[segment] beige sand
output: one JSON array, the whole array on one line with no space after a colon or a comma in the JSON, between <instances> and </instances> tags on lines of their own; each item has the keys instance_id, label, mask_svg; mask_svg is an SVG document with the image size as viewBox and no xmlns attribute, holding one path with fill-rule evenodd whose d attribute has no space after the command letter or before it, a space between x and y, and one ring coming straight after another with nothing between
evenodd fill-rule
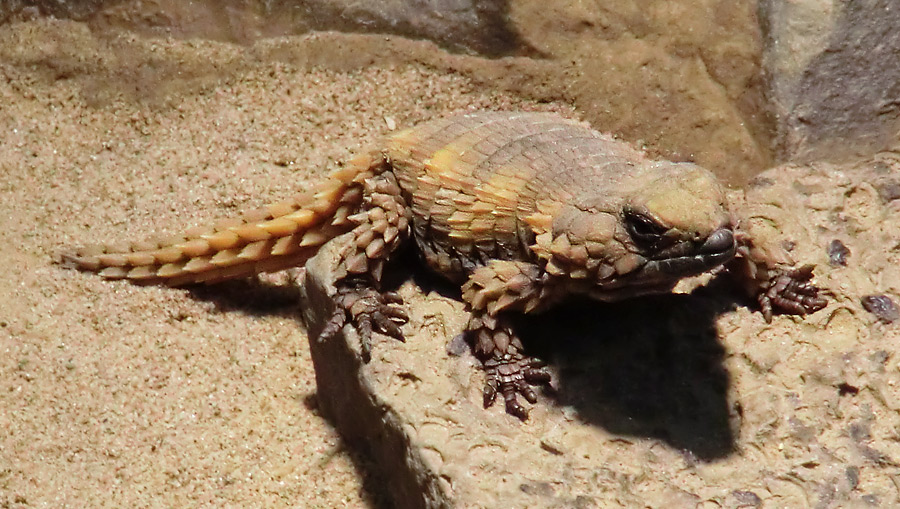
<instances>
[{"instance_id":1,"label":"beige sand","mask_svg":"<svg viewBox=\"0 0 900 509\"><path fill-rule=\"evenodd\" d=\"M269 278L275 289L239 284L193 295L187 290L135 286L60 269L49 262L58 248L115 239L136 240L151 232L174 233L184 227L290 196L387 130L457 110L530 106L510 95L481 91L465 78L416 66L384 66L328 72L312 70L303 63L277 63L271 55L302 56L319 38L276 41L249 47L210 42L149 40L128 36L99 38L80 23L44 20L0 26L0 259L5 260L0 295L0 504L51 506L227 504L264 506L359 507L367 496L353 458L316 410L315 386L305 333L296 314L296 300L286 275Z\"/></svg>"}]
</instances>

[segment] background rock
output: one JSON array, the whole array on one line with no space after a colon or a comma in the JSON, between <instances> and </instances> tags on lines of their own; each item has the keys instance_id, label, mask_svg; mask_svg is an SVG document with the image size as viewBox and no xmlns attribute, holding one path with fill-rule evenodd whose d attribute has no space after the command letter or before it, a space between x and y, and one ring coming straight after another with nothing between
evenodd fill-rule
<instances>
[{"instance_id":1,"label":"background rock","mask_svg":"<svg viewBox=\"0 0 900 509\"><path fill-rule=\"evenodd\" d=\"M39 13L84 20L98 34L121 31L157 37L210 39L250 45L262 38L276 38L322 30L377 34L391 34L433 42L446 51L484 56L482 64L469 66L466 74L490 87L513 87L517 93L535 100L562 100L576 105L582 117L599 130L613 133L662 157L679 160L692 160L712 169L731 184L741 184L772 163L772 139L774 130L761 73L762 41L756 15L756 0L670 0L666 2L625 1L594 5L572 0L557 1L383 0L364 2L349 0L192 0L94 0L85 3L43 0L36 2ZM343 53L323 44L315 61L326 68L343 68L345 58L358 59L385 49L384 40L352 38L340 39L328 34L329 41L360 44ZM399 44L393 44L383 58L442 66L447 53L435 47L412 56ZM511 57L529 57L527 66L510 63Z\"/></svg>"},{"instance_id":2,"label":"background rock","mask_svg":"<svg viewBox=\"0 0 900 509\"><path fill-rule=\"evenodd\" d=\"M628 1L591 3L572 0L549 2L531 0L511 3L511 20L526 42L560 64L558 71L565 87L565 95L595 128L613 133L657 155L676 160L691 160L710 168L731 184L743 184L754 174L773 163L771 141L775 126L766 102L761 64L762 44L754 0L677 0L661 2Z\"/></svg>"},{"instance_id":3,"label":"background rock","mask_svg":"<svg viewBox=\"0 0 900 509\"><path fill-rule=\"evenodd\" d=\"M833 0L761 0L760 15L765 35L765 66L770 80L771 96L778 118L778 150L780 159L810 160L819 158L848 159L897 146L900 129L900 30L900 6L894 0L868 0L853 2L841 2Z\"/></svg>"}]
</instances>

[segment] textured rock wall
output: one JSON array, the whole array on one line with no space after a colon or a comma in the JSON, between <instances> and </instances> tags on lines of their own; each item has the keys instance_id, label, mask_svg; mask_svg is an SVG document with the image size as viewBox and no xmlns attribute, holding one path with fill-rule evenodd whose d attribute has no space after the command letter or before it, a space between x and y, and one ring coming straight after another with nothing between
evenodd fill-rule
<instances>
[{"instance_id":1,"label":"textured rock wall","mask_svg":"<svg viewBox=\"0 0 900 509\"><path fill-rule=\"evenodd\" d=\"M779 157L783 159L810 160L821 158L846 159L897 146L900 128L900 5L894 0L866 0L847 2L832 0L761 0L760 10L765 36L765 65L770 81L771 99L777 114Z\"/></svg>"}]
</instances>

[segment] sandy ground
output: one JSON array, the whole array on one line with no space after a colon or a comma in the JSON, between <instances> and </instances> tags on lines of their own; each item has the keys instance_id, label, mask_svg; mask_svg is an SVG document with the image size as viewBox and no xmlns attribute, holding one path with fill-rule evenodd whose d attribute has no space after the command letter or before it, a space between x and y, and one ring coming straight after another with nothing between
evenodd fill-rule
<instances>
[{"instance_id":1,"label":"sandy ground","mask_svg":"<svg viewBox=\"0 0 900 509\"><path fill-rule=\"evenodd\" d=\"M313 370L303 329L296 313L296 295L287 276L268 278L268 290L239 284L195 292L109 282L52 265L51 258L60 248L103 241L138 240L150 232L174 233L186 226L288 197L384 132L441 114L468 109L523 107L562 110L563 106L529 104L510 95L481 91L465 78L416 66L378 66L332 73L265 59L267 47L141 39L131 36L98 38L81 23L43 20L0 26L0 257L5 261L0 298L0 506L167 506L198 505L356 507L376 501L363 490L365 472L318 413ZM302 54L306 38L276 43Z\"/></svg>"},{"instance_id":2,"label":"sandy ground","mask_svg":"<svg viewBox=\"0 0 900 509\"><path fill-rule=\"evenodd\" d=\"M493 61L441 52L433 43L380 36L319 34L233 43L143 37L111 29L91 31L88 24L44 19L0 25L0 256L5 262L0 296L0 506L259 506L356 507L383 503L366 461L347 450L320 414L305 332L298 318L291 274L266 276L260 284L237 283L195 291L136 286L60 269L50 259L62 248L98 242L141 239L151 232L168 233L287 197L339 165L383 133L451 112L479 109L542 109L580 115L657 153L706 163L738 182L768 163L765 112L758 108L753 39L716 45L691 35L710 32L669 23L664 7L645 17L562 9L538 16L542 2L519 2L514 13L525 38L544 54L578 61L562 76L548 61L514 58ZM796 369L783 376L788 390L773 403L763 399L770 382L753 376L773 370L783 353L778 344L752 350L744 343L775 342L762 328L733 338L725 347L750 354L728 357L735 392L753 383L739 432L765 438L767 455L782 436L794 436L794 420L782 424L795 400ZM839 372L816 386L815 409L840 396L847 422L866 409L835 390L847 379L849 390L866 386ZM840 450L852 448L839 440L869 440L842 421L830 427ZM851 491L867 482L867 463L855 481L842 469L833 475ZM710 15L723 32L748 20ZM656 39L684 54L688 65L649 43ZM700 465L713 484L720 481L716 463ZM609 454L614 456L622 439L601 419L611 436ZM646 75L625 75L625 66L643 61ZM612 33L620 22L643 36ZM676 421L696 441L693 420ZM815 367L822 357L810 352L802 365ZM734 322L755 324L742 307ZM889 431L876 429L884 443L896 443ZM675 455L685 445L676 443L664 453ZM691 44L709 49L694 55Z\"/></svg>"}]
</instances>

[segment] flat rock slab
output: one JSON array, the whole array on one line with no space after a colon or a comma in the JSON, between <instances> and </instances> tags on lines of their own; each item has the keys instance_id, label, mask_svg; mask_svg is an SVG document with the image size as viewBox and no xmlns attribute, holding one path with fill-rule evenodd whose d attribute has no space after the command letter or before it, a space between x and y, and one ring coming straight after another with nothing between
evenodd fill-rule
<instances>
[{"instance_id":1,"label":"flat rock slab","mask_svg":"<svg viewBox=\"0 0 900 509\"><path fill-rule=\"evenodd\" d=\"M482 374L471 354L449 355L448 342L463 330L467 318L461 302L426 278L399 286L412 320L404 328L406 344L377 336L370 363L361 362L356 331L346 326L342 336L326 342L311 341L320 405L350 443L368 451L376 461L388 493L399 507L785 507L866 505L888 507L898 502L900 447L900 367L898 323L889 323L863 308L861 298L878 294L900 303L900 267L895 239L900 239L900 163L896 156L884 156L852 166L779 167L755 179L746 195L751 229L778 231L795 258L817 264L816 281L834 295L827 309L806 318L779 316L769 325L742 300L734 287L718 279L688 295L676 294L611 305L578 301L546 314L524 319L521 328L530 349L549 360L556 372L556 390L546 390L525 424L504 413L501 403L485 411L481 402ZM308 266L304 309L313 338L333 309L327 296L332 258L325 252Z\"/></svg>"}]
</instances>

